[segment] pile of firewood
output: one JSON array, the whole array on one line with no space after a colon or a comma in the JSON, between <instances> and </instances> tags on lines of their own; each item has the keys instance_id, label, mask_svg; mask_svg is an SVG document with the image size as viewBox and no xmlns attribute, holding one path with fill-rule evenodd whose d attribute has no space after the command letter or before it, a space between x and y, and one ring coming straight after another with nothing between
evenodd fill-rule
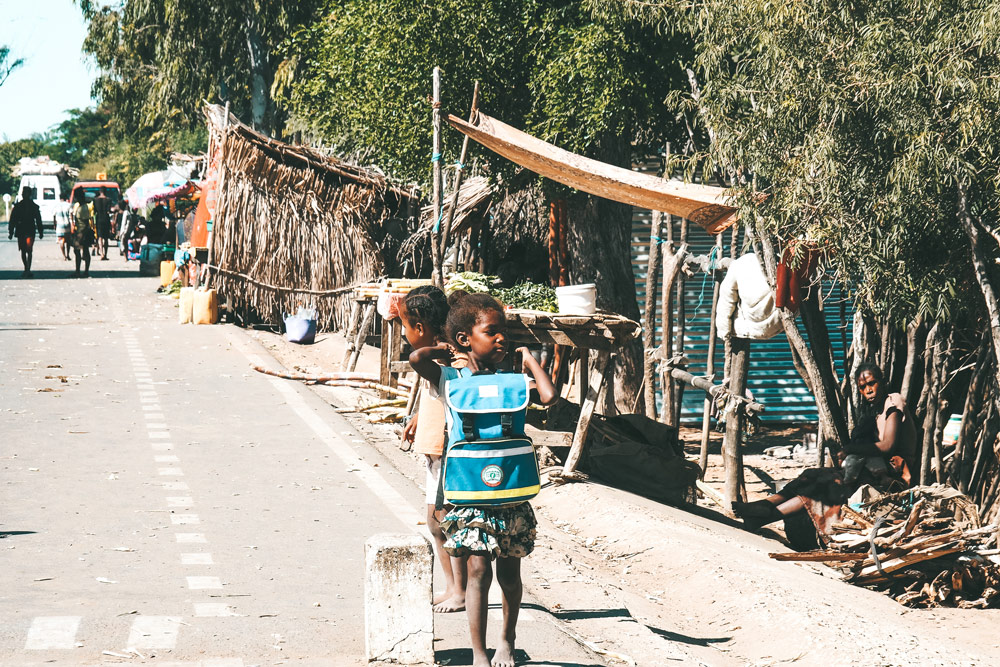
<instances>
[{"instance_id":1,"label":"pile of firewood","mask_svg":"<svg viewBox=\"0 0 1000 667\"><path fill-rule=\"evenodd\" d=\"M982 526L975 503L951 487L936 485L918 487L899 493L879 497L854 509L848 505L843 505L841 519L825 539L828 549L801 553L770 553L775 560L824 562L840 569L849 583L883 591L904 605L923 608L942 606L965 608L1000 608L1000 550L998 546L998 525Z\"/></svg>"}]
</instances>

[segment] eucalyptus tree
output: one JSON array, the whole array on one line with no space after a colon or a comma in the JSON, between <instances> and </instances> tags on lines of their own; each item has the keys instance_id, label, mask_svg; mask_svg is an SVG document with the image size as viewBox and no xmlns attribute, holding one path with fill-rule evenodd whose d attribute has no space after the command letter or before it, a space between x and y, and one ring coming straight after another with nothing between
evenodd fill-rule
<instances>
[{"instance_id":1,"label":"eucalyptus tree","mask_svg":"<svg viewBox=\"0 0 1000 667\"><path fill-rule=\"evenodd\" d=\"M96 95L113 109L117 119L130 131L147 130L155 141L162 129L202 123L200 109L205 100L230 103L233 111L263 133L280 133L284 120L283 110L274 105L271 90L278 61L273 50L286 39L289 29L308 19L317 3L313 0L302 0L290 3L273 0L225 0L205 3L192 0L125 0L109 4L87 0L78 0L89 27L83 50L93 56L100 70L95 86Z\"/></svg>"}]
</instances>

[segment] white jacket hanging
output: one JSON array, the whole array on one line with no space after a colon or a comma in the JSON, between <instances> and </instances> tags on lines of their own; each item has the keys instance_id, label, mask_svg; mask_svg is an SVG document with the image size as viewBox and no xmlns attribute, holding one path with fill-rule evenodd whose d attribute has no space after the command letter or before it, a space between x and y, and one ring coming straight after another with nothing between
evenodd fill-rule
<instances>
[{"instance_id":1,"label":"white jacket hanging","mask_svg":"<svg viewBox=\"0 0 1000 667\"><path fill-rule=\"evenodd\" d=\"M755 254L749 252L732 262L721 284L716 319L717 334L721 339L730 333L730 321L735 336L752 339L769 339L783 330L780 315L774 304L774 295L767 281L760 264ZM734 311L737 315L732 319Z\"/></svg>"}]
</instances>

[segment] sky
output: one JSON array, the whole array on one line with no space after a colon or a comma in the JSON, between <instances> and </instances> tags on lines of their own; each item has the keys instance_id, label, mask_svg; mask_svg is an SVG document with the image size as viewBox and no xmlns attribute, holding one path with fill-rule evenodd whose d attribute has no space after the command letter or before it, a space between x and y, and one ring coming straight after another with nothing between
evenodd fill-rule
<instances>
[{"instance_id":1,"label":"sky","mask_svg":"<svg viewBox=\"0 0 1000 667\"><path fill-rule=\"evenodd\" d=\"M24 65L15 71L0 88L0 140L16 140L47 130L65 120L67 110L93 106L90 90L96 75L96 66L84 57L81 48L86 32L85 24L78 6L71 0L0 0L0 44L11 48L11 59L24 58Z\"/></svg>"}]
</instances>

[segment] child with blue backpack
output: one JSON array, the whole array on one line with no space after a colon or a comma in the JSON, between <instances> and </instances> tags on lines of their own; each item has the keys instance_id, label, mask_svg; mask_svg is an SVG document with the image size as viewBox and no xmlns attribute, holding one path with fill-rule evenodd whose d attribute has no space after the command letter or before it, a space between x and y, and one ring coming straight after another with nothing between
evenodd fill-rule
<instances>
[{"instance_id":1,"label":"child with blue backpack","mask_svg":"<svg viewBox=\"0 0 1000 667\"><path fill-rule=\"evenodd\" d=\"M481 489L453 490L449 501L456 505L440 524L448 538L444 548L454 557L468 556L466 601L475 667L491 667L486 648L488 594L493 576L492 560L496 559L496 576L503 596L503 630L492 663L492 667L514 667L516 625L522 594L520 559L533 551L537 524L529 502L521 500L538 492L537 466L529 441L523 436L524 414L530 390L534 401L548 406L559 397L549 377L525 348L518 348L522 358L522 374L496 373L507 352L506 321L502 306L487 294L454 293L445 329L451 343L468 357L468 369L456 369L436 363L450 357L450 346L444 342L416 350L409 356L412 367L422 377L439 387L439 393L447 398L448 440L443 481L444 495L458 482L481 482ZM510 454L528 449L531 464L509 466ZM473 481L461 478L468 470L460 465L482 461ZM507 394L517 395L518 410L511 411L502 401ZM519 480L531 478L530 465L534 466L533 486ZM514 483L508 491L500 482ZM457 482L450 482L453 467Z\"/></svg>"}]
</instances>

